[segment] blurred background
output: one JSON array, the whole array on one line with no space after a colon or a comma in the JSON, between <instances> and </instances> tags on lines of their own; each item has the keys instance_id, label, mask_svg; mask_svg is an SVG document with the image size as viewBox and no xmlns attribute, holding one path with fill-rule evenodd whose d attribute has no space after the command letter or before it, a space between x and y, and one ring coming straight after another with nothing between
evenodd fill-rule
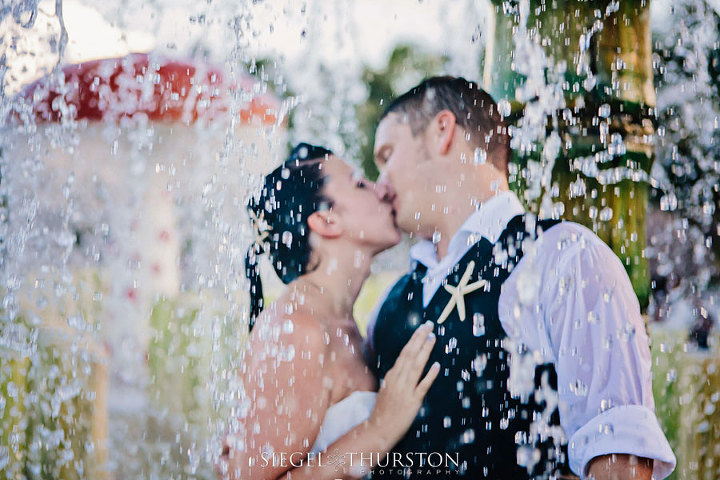
<instances>
[{"instance_id":1,"label":"blurred background","mask_svg":"<svg viewBox=\"0 0 720 480\"><path fill-rule=\"evenodd\" d=\"M239 410L235 377L249 318L242 260L253 235L243 205L265 175L284 159L290 145L302 141L324 145L376 178L371 151L376 120L388 102L429 75L450 74L474 80L491 93L511 126L515 159L510 170L512 186L531 212L578 221L599 234L625 263L650 330L656 412L679 460L673 479L720 479L720 358L717 329L720 252L720 127L720 2L707 0L600 1L342 0L321 1L127 0L123 2L4 0L0 7L0 404L0 478L214 478L212 466L228 418ZM355 309L361 332L381 292L407 267L408 239L377 258ZM268 301L283 288L268 265L262 266Z\"/></svg>"}]
</instances>

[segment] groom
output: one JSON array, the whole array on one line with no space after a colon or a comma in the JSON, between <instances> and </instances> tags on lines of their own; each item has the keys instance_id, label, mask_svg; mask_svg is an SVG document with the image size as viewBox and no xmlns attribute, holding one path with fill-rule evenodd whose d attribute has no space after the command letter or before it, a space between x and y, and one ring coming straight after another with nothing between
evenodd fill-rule
<instances>
[{"instance_id":1,"label":"groom","mask_svg":"<svg viewBox=\"0 0 720 480\"><path fill-rule=\"evenodd\" d=\"M676 461L653 412L648 341L636 298L621 262L595 234L576 223L538 219L524 211L519 199L508 189L509 135L494 100L474 83L455 77L437 77L426 80L395 100L386 110L377 128L374 155L381 174L377 186L378 194L393 205L397 226L420 241L411 248L412 269L389 290L370 322L366 347L377 376L382 379L415 329L429 319L435 323L436 345L428 365L438 360L442 368L409 432L394 448L394 453L458 452L459 468L429 478L515 479L530 478L558 478L569 467L580 477L650 479L667 477ZM405 471L377 468L374 478L428 478L428 466L408 465Z\"/></svg>"}]
</instances>

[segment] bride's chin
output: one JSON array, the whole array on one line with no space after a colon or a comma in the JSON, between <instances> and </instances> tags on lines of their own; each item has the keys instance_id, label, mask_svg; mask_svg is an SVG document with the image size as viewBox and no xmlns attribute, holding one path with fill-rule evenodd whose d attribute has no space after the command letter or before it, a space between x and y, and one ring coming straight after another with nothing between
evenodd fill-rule
<instances>
[{"instance_id":1,"label":"bride's chin","mask_svg":"<svg viewBox=\"0 0 720 480\"><path fill-rule=\"evenodd\" d=\"M380 245L375 254L377 254L389 249L399 244L402 238L402 237L398 229L393 232L395 233L394 237L389 237L387 241Z\"/></svg>"}]
</instances>

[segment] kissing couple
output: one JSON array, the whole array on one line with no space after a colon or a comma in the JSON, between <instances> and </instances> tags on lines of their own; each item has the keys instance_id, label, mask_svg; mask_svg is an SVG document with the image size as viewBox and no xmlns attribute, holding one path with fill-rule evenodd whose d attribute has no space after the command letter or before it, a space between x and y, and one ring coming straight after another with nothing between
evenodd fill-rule
<instances>
[{"instance_id":1,"label":"kissing couple","mask_svg":"<svg viewBox=\"0 0 720 480\"><path fill-rule=\"evenodd\" d=\"M661 479L671 474L676 460L654 414L648 341L638 302L622 263L594 233L574 222L538 218L526 211L508 185L508 165L511 160L508 129L493 99L474 82L449 76L429 78L394 100L383 114L375 131L374 158L381 175L375 185L327 149L302 143L294 148L286 162L265 177L262 192L247 204L257 235L245 259L251 299L251 331L241 358L239 407L234 413L216 468L219 477L233 479L452 478L517 480L530 478ZM359 333L352 309L375 255L399 243L402 231L419 240L410 250L410 269L384 295L371 317L366 339ZM264 306L257 261L265 253L287 289L274 303Z\"/></svg>"}]
</instances>

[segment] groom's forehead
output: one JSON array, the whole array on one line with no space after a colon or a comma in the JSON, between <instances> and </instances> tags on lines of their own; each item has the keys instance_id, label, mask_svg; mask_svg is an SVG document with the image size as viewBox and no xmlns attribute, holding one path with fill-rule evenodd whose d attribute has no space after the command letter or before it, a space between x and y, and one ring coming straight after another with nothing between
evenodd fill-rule
<instances>
[{"instance_id":1,"label":"groom's forehead","mask_svg":"<svg viewBox=\"0 0 720 480\"><path fill-rule=\"evenodd\" d=\"M377 142L381 143L390 140L397 140L402 138L404 130L409 130L409 125L406 120L406 115L398 113L391 113L384 117L380 122L376 131L376 147L382 147Z\"/></svg>"}]
</instances>

